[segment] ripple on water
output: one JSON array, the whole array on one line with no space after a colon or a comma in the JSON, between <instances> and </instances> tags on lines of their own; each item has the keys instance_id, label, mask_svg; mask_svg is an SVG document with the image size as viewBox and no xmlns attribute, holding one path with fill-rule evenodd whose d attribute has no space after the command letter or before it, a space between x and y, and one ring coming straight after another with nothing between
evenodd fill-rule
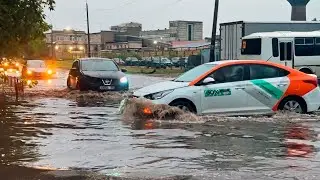
<instances>
[{"instance_id":1,"label":"ripple on water","mask_svg":"<svg viewBox=\"0 0 320 180\"><path fill-rule=\"evenodd\" d=\"M77 167L125 177L139 177L143 176L156 177L184 175L201 179L249 179L284 179L292 177L315 179L319 173L319 137L320 127L318 115L304 115L277 113L271 116L229 117L220 115L199 117L168 106L153 106L146 102L133 102L123 117L116 113L119 102L105 102L99 105L94 103L82 104L79 98L66 99L54 97L50 98L37 99L30 103L25 102L18 106L5 109L6 116L0 116L3 126L0 126L1 144L0 153L7 155L1 158L4 162L16 162L30 164L37 166L64 167L70 168ZM135 112L145 106L151 107L156 114L154 119L145 118ZM92 99L92 94L89 94L87 99ZM100 99L101 95L94 95ZM188 117L181 118L181 114Z\"/></svg>"}]
</instances>

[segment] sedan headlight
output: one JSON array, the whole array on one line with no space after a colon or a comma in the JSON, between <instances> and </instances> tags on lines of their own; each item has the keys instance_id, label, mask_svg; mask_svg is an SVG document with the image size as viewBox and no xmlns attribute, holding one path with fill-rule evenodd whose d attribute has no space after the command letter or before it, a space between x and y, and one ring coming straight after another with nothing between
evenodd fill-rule
<instances>
[{"instance_id":1,"label":"sedan headlight","mask_svg":"<svg viewBox=\"0 0 320 180\"><path fill-rule=\"evenodd\" d=\"M161 99L167 95L174 91L175 90L165 90L167 91L163 91L151 94L145 96L145 98L152 100L156 100Z\"/></svg>"},{"instance_id":2,"label":"sedan headlight","mask_svg":"<svg viewBox=\"0 0 320 180\"><path fill-rule=\"evenodd\" d=\"M33 73L31 70L27 70L27 74L30 75Z\"/></svg>"},{"instance_id":3,"label":"sedan headlight","mask_svg":"<svg viewBox=\"0 0 320 180\"><path fill-rule=\"evenodd\" d=\"M124 83L123 84L128 82L128 81L127 77L123 77L120 79L120 83Z\"/></svg>"}]
</instances>

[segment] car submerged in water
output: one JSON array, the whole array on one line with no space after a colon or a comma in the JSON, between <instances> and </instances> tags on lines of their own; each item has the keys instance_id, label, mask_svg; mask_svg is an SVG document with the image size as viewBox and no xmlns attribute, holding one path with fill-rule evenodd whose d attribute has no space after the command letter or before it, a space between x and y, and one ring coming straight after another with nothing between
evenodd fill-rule
<instances>
[{"instance_id":1,"label":"car submerged in water","mask_svg":"<svg viewBox=\"0 0 320 180\"><path fill-rule=\"evenodd\" d=\"M120 69L119 67L113 60L105 58L83 58L74 61L72 67L69 72L67 80L67 85L69 89L84 91L92 90L95 91L127 91L129 88L129 84L128 79L125 73L123 73L127 71L124 69Z\"/></svg>"},{"instance_id":2,"label":"car submerged in water","mask_svg":"<svg viewBox=\"0 0 320 180\"><path fill-rule=\"evenodd\" d=\"M259 60L233 60L225 61L212 62L200 65L186 72L174 80L154 84L150 86L144 87L134 92L132 97L151 100L155 104L164 104L178 107L183 110L192 112L200 115L211 114L243 115L264 114L274 113L276 111L288 111L298 113L310 113L319 110L320 106L320 91L317 78L313 75L307 74L283 65Z\"/></svg>"}]
</instances>

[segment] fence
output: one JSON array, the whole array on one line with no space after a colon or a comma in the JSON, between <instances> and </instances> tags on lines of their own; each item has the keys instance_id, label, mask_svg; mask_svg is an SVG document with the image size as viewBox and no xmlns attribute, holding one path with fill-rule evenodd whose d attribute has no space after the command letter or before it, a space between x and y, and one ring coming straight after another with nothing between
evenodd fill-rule
<instances>
[{"instance_id":1,"label":"fence","mask_svg":"<svg viewBox=\"0 0 320 180\"><path fill-rule=\"evenodd\" d=\"M24 94L24 84L23 80L19 77L13 76L2 76L0 83L0 94L2 98L4 98L8 96L14 96L16 100L16 101L20 98L18 97Z\"/></svg>"},{"instance_id":2,"label":"fence","mask_svg":"<svg viewBox=\"0 0 320 180\"><path fill-rule=\"evenodd\" d=\"M134 52L122 51L102 51L101 54L102 57L112 58L123 57L128 57L132 56L139 57L153 57L157 56L170 57L187 57L193 55L197 55L201 53L201 50L194 50L176 51L165 50L163 51L138 51Z\"/></svg>"}]
</instances>

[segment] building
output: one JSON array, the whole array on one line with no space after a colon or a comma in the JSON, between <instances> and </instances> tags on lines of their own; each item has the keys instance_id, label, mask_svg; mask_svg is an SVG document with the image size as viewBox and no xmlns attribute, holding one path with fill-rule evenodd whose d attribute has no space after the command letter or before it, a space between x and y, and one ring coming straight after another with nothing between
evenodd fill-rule
<instances>
[{"instance_id":1,"label":"building","mask_svg":"<svg viewBox=\"0 0 320 180\"><path fill-rule=\"evenodd\" d=\"M100 56L100 51L105 49L106 47L106 43L114 42L115 40L115 32L111 31L100 31L102 32L92 33L90 34L91 54L91 56Z\"/></svg>"},{"instance_id":2,"label":"building","mask_svg":"<svg viewBox=\"0 0 320 180\"><path fill-rule=\"evenodd\" d=\"M203 40L203 23L198 21L183 21L180 20L176 21L170 21L169 24L169 29L160 29L156 30L142 31L140 35L142 38L151 39L155 41L161 42L182 41L196 41Z\"/></svg>"},{"instance_id":3,"label":"building","mask_svg":"<svg viewBox=\"0 0 320 180\"><path fill-rule=\"evenodd\" d=\"M87 48L87 36L85 32L83 31L79 31L71 29L65 29L63 30L53 30L52 32L46 33L45 32L46 38L46 42L49 47L54 46L53 51L54 49L53 55L54 57L59 58L72 58L81 57L85 56Z\"/></svg>"},{"instance_id":4,"label":"building","mask_svg":"<svg viewBox=\"0 0 320 180\"><path fill-rule=\"evenodd\" d=\"M119 25L113 26L111 26L111 31L119 33L122 33L122 35L128 35L135 36L139 36L141 31L142 31L142 24L134 22L129 22L131 23L124 23Z\"/></svg>"},{"instance_id":5,"label":"building","mask_svg":"<svg viewBox=\"0 0 320 180\"><path fill-rule=\"evenodd\" d=\"M182 41L195 41L202 40L203 38L203 22L197 21L182 21L178 20L180 21L170 21L169 24L169 29L171 29L175 32L176 38L177 40Z\"/></svg>"}]
</instances>

